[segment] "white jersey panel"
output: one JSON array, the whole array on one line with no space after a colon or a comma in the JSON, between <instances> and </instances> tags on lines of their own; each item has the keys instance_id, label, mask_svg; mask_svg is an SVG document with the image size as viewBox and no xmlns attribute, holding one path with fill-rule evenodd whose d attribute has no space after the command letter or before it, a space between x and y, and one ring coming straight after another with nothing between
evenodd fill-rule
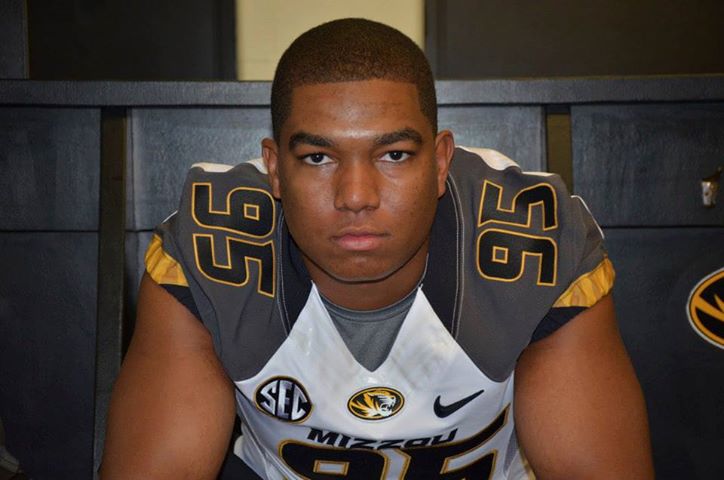
<instances>
[{"instance_id":1,"label":"white jersey panel","mask_svg":"<svg viewBox=\"0 0 724 480\"><path fill-rule=\"evenodd\" d=\"M514 432L513 409L513 374L502 382L493 382L477 368L440 321L420 288L385 362L376 371L368 371L354 359L336 329L314 286L306 304L287 338L258 374L245 380L235 381L238 390L237 399L244 423L243 440L235 451L262 477L271 479L294 478L324 478L342 475L346 478L442 478L442 473L452 473L457 478L528 478L517 448L509 448ZM519 471L520 475L509 477L511 471Z\"/></svg>"}]
</instances>

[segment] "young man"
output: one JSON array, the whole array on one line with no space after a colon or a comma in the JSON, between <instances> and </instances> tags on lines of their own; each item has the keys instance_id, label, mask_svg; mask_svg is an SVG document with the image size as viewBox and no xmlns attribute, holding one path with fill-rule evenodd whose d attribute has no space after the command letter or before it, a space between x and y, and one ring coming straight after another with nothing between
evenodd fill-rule
<instances>
[{"instance_id":1,"label":"young man","mask_svg":"<svg viewBox=\"0 0 724 480\"><path fill-rule=\"evenodd\" d=\"M236 411L242 418L243 435L234 450L261 478L457 479L528 478L532 469L539 478L652 478L645 408L640 390L618 334L610 294L614 274L601 244L601 233L580 200L568 196L559 178L547 174L523 174L515 164L495 151L455 149L450 131L437 131L434 83L423 53L401 33L375 22L350 19L323 24L298 38L280 60L272 90L273 139L262 140L263 159L233 167L205 164L191 169L178 213L159 227L147 254L147 273L142 282L136 331L113 395L102 478L214 478L225 453Z\"/></svg>"}]
</instances>

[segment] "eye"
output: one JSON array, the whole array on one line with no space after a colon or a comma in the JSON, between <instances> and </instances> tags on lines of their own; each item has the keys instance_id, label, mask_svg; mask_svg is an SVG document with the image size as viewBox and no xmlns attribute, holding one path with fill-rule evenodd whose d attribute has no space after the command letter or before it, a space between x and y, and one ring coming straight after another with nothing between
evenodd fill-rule
<instances>
[{"instance_id":1,"label":"eye","mask_svg":"<svg viewBox=\"0 0 724 480\"><path fill-rule=\"evenodd\" d=\"M321 153L311 153L313 154L306 155L301 158L306 164L315 166L327 164L332 162L332 159L325 154Z\"/></svg>"},{"instance_id":2,"label":"eye","mask_svg":"<svg viewBox=\"0 0 724 480\"><path fill-rule=\"evenodd\" d=\"M390 162L401 162L409 158L411 155L410 153L402 151L389 151L379 159Z\"/></svg>"}]
</instances>

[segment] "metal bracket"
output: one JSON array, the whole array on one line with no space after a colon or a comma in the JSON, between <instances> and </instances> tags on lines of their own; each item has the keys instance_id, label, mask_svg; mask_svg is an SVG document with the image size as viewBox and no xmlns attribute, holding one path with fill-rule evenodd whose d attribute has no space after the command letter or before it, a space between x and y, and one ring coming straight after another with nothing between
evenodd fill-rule
<instances>
[{"instance_id":1,"label":"metal bracket","mask_svg":"<svg viewBox=\"0 0 724 480\"><path fill-rule=\"evenodd\" d=\"M719 187L719 183L722 170L721 166L711 175L706 177L701 180L702 198L702 203L705 208L713 208L716 204L716 199Z\"/></svg>"}]
</instances>

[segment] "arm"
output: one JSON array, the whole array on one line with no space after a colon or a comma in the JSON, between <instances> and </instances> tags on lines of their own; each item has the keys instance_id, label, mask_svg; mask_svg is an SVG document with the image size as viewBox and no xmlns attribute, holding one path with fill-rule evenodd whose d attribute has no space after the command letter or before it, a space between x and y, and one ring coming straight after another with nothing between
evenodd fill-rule
<instances>
[{"instance_id":1,"label":"arm","mask_svg":"<svg viewBox=\"0 0 724 480\"><path fill-rule=\"evenodd\" d=\"M617 329L612 299L609 295L546 338L528 346L521 356L516 370L515 419L519 441L538 479L645 479L654 478L645 405L641 390Z\"/></svg>"},{"instance_id":2,"label":"arm","mask_svg":"<svg viewBox=\"0 0 724 480\"><path fill-rule=\"evenodd\" d=\"M104 454L100 474L102 480L123 479L215 479L227 450L235 414L233 387L216 357L210 336L198 319L146 274L141 283L135 332L111 398Z\"/></svg>"}]
</instances>

